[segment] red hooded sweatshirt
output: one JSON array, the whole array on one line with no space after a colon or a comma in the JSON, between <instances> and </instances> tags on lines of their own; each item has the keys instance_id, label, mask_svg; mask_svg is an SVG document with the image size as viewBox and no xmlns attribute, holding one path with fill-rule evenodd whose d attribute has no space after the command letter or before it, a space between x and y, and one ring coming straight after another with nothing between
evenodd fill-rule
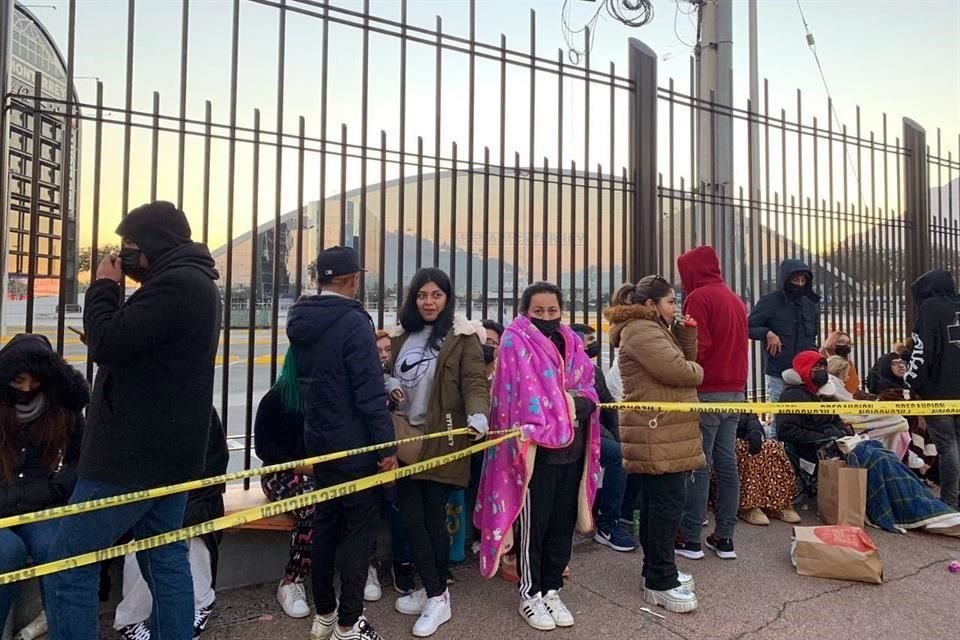
<instances>
[{"instance_id":1,"label":"red hooded sweatshirt","mask_svg":"<svg viewBox=\"0 0 960 640\"><path fill-rule=\"evenodd\" d=\"M816 351L809 350L798 353L794 358L792 362L792 367L802 379L804 388L811 393L818 394L819 388L812 382L812 369L819 363L826 363L826 359L823 355Z\"/></svg>"},{"instance_id":2,"label":"red hooded sweatshirt","mask_svg":"<svg viewBox=\"0 0 960 640\"><path fill-rule=\"evenodd\" d=\"M711 246L701 246L682 254L677 261L684 295L683 310L698 322L698 363L704 368L704 380L698 389L699 393L744 392L747 384L749 339L746 305L724 282L716 253Z\"/></svg>"}]
</instances>

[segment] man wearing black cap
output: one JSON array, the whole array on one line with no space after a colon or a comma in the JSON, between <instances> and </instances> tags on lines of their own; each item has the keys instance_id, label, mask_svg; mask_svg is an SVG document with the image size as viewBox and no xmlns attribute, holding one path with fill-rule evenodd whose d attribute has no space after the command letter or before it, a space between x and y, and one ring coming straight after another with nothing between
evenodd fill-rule
<instances>
[{"instance_id":1,"label":"man wearing black cap","mask_svg":"<svg viewBox=\"0 0 960 640\"><path fill-rule=\"evenodd\" d=\"M289 312L286 334L298 354L298 372L305 405L304 437L307 454L313 456L394 441L394 431L388 409L382 369L375 344L373 322L356 298L362 271L355 251L350 247L331 247L320 252L316 261L320 295L302 297ZM312 543L312 575L315 615L310 640L381 640L379 636L363 615L363 595L380 513L381 497L378 489L371 489L317 504ZM394 448L318 465L315 469L316 488L320 489L397 467ZM334 585L334 556L340 557L341 592L338 608Z\"/></svg>"},{"instance_id":2,"label":"man wearing black cap","mask_svg":"<svg viewBox=\"0 0 960 640\"><path fill-rule=\"evenodd\" d=\"M202 478L210 423L215 358L221 325L221 305L214 262L206 246L191 241L191 229L184 213L168 202L154 202L132 210L116 229L124 244L121 253L104 258L85 297L84 324L88 352L98 367L79 464L77 484L70 501L76 503ZM128 530L141 539L181 528L188 494L180 494L133 503L63 519L53 546L63 558L110 546ZM155 600L153 631L158 638L177 640L193 638L194 599L186 543L176 543L139 553L137 557ZM96 564L52 575L46 606L51 640L96 640L98 631L98 570ZM123 275L140 283L139 289L124 302Z\"/></svg>"}]
</instances>

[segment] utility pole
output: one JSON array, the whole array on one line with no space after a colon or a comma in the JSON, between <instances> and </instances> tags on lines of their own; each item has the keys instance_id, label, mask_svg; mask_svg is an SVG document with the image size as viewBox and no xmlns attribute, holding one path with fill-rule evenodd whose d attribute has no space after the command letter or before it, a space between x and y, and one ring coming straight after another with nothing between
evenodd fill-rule
<instances>
[{"instance_id":1,"label":"utility pole","mask_svg":"<svg viewBox=\"0 0 960 640\"><path fill-rule=\"evenodd\" d=\"M728 111L733 106L732 70L732 0L713 0L698 3L701 28L696 50L697 64L697 97L700 103L697 142L698 170L697 183L700 190L707 196L707 206L698 215L706 217L706 236L700 239L700 243L735 248L735 252L720 250L725 276L732 281L742 254L742 244L734 237L739 228L734 219L734 208L727 203L719 201L721 197L733 198L733 120Z\"/></svg>"},{"instance_id":2,"label":"utility pole","mask_svg":"<svg viewBox=\"0 0 960 640\"><path fill-rule=\"evenodd\" d=\"M748 11L749 53L749 89L750 93L749 152L748 203L749 201L751 239L752 247L750 254L758 260L759 264L746 265L742 261L743 268L749 267L751 275L748 286L750 287L749 295L750 299L758 299L762 271L759 267L764 263L761 253L763 243L760 240L759 212L754 201L760 200L757 194L760 188L759 141L759 128L757 118L760 111L758 56L758 0L749 0Z\"/></svg>"},{"instance_id":3,"label":"utility pole","mask_svg":"<svg viewBox=\"0 0 960 640\"><path fill-rule=\"evenodd\" d=\"M0 0L0 335L5 335L7 327L6 318L7 306L9 245L8 241L10 224L9 213L9 122L10 114L7 103L11 68L13 25L15 11L14 0Z\"/></svg>"}]
</instances>

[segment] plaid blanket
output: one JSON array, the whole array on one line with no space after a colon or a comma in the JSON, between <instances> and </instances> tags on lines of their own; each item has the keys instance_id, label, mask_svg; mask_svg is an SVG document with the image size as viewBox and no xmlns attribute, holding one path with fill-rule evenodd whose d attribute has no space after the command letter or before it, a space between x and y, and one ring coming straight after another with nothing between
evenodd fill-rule
<instances>
[{"instance_id":1,"label":"plaid blanket","mask_svg":"<svg viewBox=\"0 0 960 640\"><path fill-rule=\"evenodd\" d=\"M910 469L898 460L894 454L881 446L879 442L867 440L858 445L847 456L847 465L868 469L866 509L869 521L876 526L888 531L894 532L934 525L943 521L956 518L956 512L931 494Z\"/></svg>"}]
</instances>

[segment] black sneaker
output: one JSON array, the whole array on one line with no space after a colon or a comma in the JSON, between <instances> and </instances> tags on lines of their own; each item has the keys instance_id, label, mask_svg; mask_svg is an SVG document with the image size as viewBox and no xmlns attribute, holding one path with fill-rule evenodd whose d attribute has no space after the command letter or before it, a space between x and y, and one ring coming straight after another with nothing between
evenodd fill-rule
<instances>
[{"instance_id":1,"label":"black sneaker","mask_svg":"<svg viewBox=\"0 0 960 640\"><path fill-rule=\"evenodd\" d=\"M213 604L209 606L201 608L195 611L194 629L193 639L197 639L206 628L208 622L213 609Z\"/></svg>"},{"instance_id":2,"label":"black sneaker","mask_svg":"<svg viewBox=\"0 0 960 640\"><path fill-rule=\"evenodd\" d=\"M713 550L720 559L736 559L736 554L732 538L720 538L714 533L707 537L705 541L705 546L709 549Z\"/></svg>"},{"instance_id":3,"label":"black sneaker","mask_svg":"<svg viewBox=\"0 0 960 640\"><path fill-rule=\"evenodd\" d=\"M123 640L151 640L151 632L149 627L146 622L141 622L132 625L128 625L120 629L120 635Z\"/></svg>"},{"instance_id":4,"label":"black sneaker","mask_svg":"<svg viewBox=\"0 0 960 640\"><path fill-rule=\"evenodd\" d=\"M675 544L675 554L682 557L695 560L702 559L704 556L700 542L690 542L685 540L682 535L678 535Z\"/></svg>"},{"instance_id":5,"label":"black sneaker","mask_svg":"<svg viewBox=\"0 0 960 640\"><path fill-rule=\"evenodd\" d=\"M415 575L415 570L412 563L403 563L393 562L391 571L395 590L402 595L407 595L413 592L416 588Z\"/></svg>"},{"instance_id":6,"label":"black sneaker","mask_svg":"<svg viewBox=\"0 0 960 640\"><path fill-rule=\"evenodd\" d=\"M341 631L339 625L334 626L333 640L383 640L382 636L379 635L362 615L357 622L348 631Z\"/></svg>"}]
</instances>

